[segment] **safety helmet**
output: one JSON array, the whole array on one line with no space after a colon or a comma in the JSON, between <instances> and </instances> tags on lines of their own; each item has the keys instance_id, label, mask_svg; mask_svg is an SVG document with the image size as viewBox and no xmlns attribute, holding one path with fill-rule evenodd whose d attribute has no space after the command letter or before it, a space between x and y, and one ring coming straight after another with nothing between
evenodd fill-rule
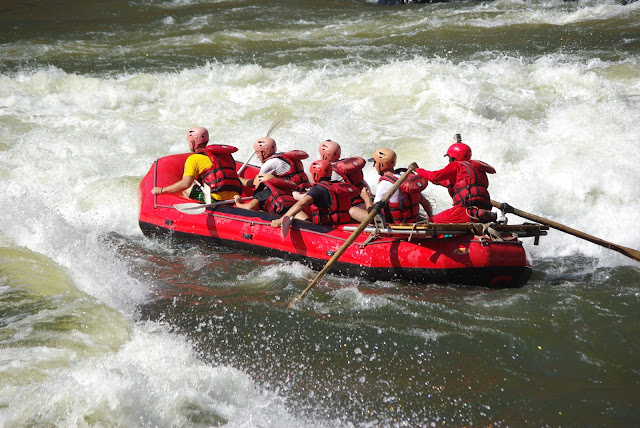
<instances>
[{"instance_id":1,"label":"safety helmet","mask_svg":"<svg viewBox=\"0 0 640 428\"><path fill-rule=\"evenodd\" d=\"M199 146L204 145L209 142L209 135L207 130L203 127L195 127L188 130L187 135L187 140L189 144L191 152L194 152Z\"/></svg>"},{"instance_id":2,"label":"safety helmet","mask_svg":"<svg viewBox=\"0 0 640 428\"><path fill-rule=\"evenodd\" d=\"M261 162L275 153L277 149L275 140L266 136L265 138L261 138L255 141L253 145L253 150L257 153L259 158Z\"/></svg>"},{"instance_id":3,"label":"safety helmet","mask_svg":"<svg viewBox=\"0 0 640 428\"><path fill-rule=\"evenodd\" d=\"M310 176L311 174L313 182L319 182L323 178L327 177L331 177L332 173L332 168L330 162L326 160L317 160L312 162L309 168Z\"/></svg>"},{"instance_id":4,"label":"safety helmet","mask_svg":"<svg viewBox=\"0 0 640 428\"><path fill-rule=\"evenodd\" d=\"M396 162L396 154L393 150L385 148L380 148L374 151L373 157L368 160L374 162L374 167L378 172L381 176L386 170L393 170L395 166Z\"/></svg>"},{"instance_id":5,"label":"safety helmet","mask_svg":"<svg viewBox=\"0 0 640 428\"><path fill-rule=\"evenodd\" d=\"M449 157L450 159L454 159L458 161L467 161L471 160L472 153L471 148L467 145L461 142L458 142L451 145L447 151L448 152L444 155Z\"/></svg>"},{"instance_id":6,"label":"safety helmet","mask_svg":"<svg viewBox=\"0 0 640 428\"><path fill-rule=\"evenodd\" d=\"M326 140L320 144L318 149L320 156L322 160L326 160L332 163L338 161L341 155L341 149L340 145L336 142L331 140Z\"/></svg>"}]
</instances>

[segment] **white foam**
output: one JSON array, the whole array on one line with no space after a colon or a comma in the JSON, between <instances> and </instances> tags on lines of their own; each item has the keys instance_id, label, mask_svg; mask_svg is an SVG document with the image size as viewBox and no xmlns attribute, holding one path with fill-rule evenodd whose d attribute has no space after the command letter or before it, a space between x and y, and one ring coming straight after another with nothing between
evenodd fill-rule
<instances>
[{"instance_id":1,"label":"white foam","mask_svg":"<svg viewBox=\"0 0 640 428\"><path fill-rule=\"evenodd\" d=\"M442 155L458 131L473 148L474 157L492 164L499 173L490 178L492 195L517 207L626 246L640 247L640 235L632 231L639 206L637 165L640 158L639 145L625 143L639 140L640 130L635 118L639 111L637 59L615 64L603 61L575 62L560 55L549 55L534 61L508 57L454 64L446 60L419 58L360 70L353 68L308 70L291 65L269 69L255 65L246 66L213 64L175 74L133 74L110 79L70 75L53 68L4 78L0 96L9 130L0 142L12 149L4 152L3 169L9 180L7 192L32 198L40 194L32 183L52 182L44 202L57 208L67 220L132 235L137 233L135 187L154 159L165 154L185 151L184 130L196 124L210 127L213 141L239 146L238 160L249 156L252 140L264 134L277 113L286 113L285 125L274 134L281 150L300 148L310 153L307 164L317 157L317 144L329 137L342 143L344 155L369 157L372 150L383 145L398 151L400 167L416 160L421 167L436 169L444 166ZM575 251L593 251L583 241L553 233L540 248L569 248ZM445 190L430 185L429 192L442 210L451 204ZM365 177L373 185L378 178L368 166ZM388 75L410 75L411 80L387 79ZM39 221L37 208L26 214Z\"/></svg>"},{"instance_id":2,"label":"white foam","mask_svg":"<svg viewBox=\"0 0 640 428\"><path fill-rule=\"evenodd\" d=\"M199 360L193 351L190 343L165 331L161 325L149 323L137 327L130 340L116 352L69 362L69 366L59 370L53 369L40 383L33 383L31 388L6 385L0 390L0 402L12 402L3 412L3 422L9 425L20 424L26 414L34 415L32 422L38 425L56 425L73 426L87 424L132 426L142 425L165 426L179 426L190 425L198 421L210 424L225 422L233 426L271 425L276 419L286 426L301 424L287 410L282 399L274 394L261 392L246 374L227 366L213 366Z\"/></svg>"}]
</instances>

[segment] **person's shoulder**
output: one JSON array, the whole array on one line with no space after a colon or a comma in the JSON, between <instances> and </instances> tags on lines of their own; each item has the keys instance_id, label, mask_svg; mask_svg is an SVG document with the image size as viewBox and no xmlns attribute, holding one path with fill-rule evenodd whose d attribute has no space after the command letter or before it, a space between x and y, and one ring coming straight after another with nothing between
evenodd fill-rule
<instances>
[{"instance_id":1,"label":"person's shoulder","mask_svg":"<svg viewBox=\"0 0 640 428\"><path fill-rule=\"evenodd\" d=\"M212 162L211 158L205 154L197 154L199 153L192 155L191 154L190 158L193 157L193 160L198 164L202 165L202 164L210 166Z\"/></svg>"},{"instance_id":2,"label":"person's shoulder","mask_svg":"<svg viewBox=\"0 0 640 428\"><path fill-rule=\"evenodd\" d=\"M202 153L192 153L187 159L187 161L197 161L207 159L208 161L209 157L208 156Z\"/></svg>"},{"instance_id":3,"label":"person's shoulder","mask_svg":"<svg viewBox=\"0 0 640 428\"><path fill-rule=\"evenodd\" d=\"M379 181L380 184L387 183L392 183L390 182L394 180L393 179L389 174L385 174L380 176L378 181ZM398 177L398 175L394 173L392 176Z\"/></svg>"},{"instance_id":4,"label":"person's shoulder","mask_svg":"<svg viewBox=\"0 0 640 428\"><path fill-rule=\"evenodd\" d=\"M280 164L284 162L284 161L282 158L278 157L269 157L271 158L266 159L263 165L269 165Z\"/></svg>"},{"instance_id":5,"label":"person's shoulder","mask_svg":"<svg viewBox=\"0 0 640 428\"><path fill-rule=\"evenodd\" d=\"M476 160L471 160L470 163L474 168L482 172L487 173L493 174L496 172L494 168L490 165L482 161Z\"/></svg>"},{"instance_id":6,"label":"person's shoulder","mask_svg":"<svg viewBox=\"0 0 640 428\"><path fill-rule=\"evenodd\" d=\"M278 156L270 159L267 161L272 161L273 163L284 164L282 163L286 164L287 163L284 157L280 156Z\"/></svg>"},{"instance_id":7,"label":"person's shoulder","mask_svg":"<svg viewBox=\"0 0 640 428\"><path fill-rule=\"evenodd\" d=\"M199 156L202 156L198 154L192 154L188 156L185 161L185 165L191 165L196 164Z\"/></svg>"},{"instance_id":8,"label":"person's shoulder","mask_svg":"<svg viewBox=\"0 0 640 428\"><path fill-rule=\"evenodd\" d=\"M326 183L325 181L324 185L319 183L314 183L311 187L308 192L308 194L311 193L316 195L329 192L329 191L325 185L329 183Z\"/></svg>"}]
</instances>

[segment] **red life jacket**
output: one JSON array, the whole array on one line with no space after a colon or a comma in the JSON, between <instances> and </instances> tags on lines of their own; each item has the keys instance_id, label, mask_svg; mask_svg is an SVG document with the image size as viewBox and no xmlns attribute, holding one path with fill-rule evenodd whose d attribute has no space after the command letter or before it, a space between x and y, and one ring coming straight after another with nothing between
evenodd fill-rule
<instances>
[{"instance_id":1,"label":"red life jacket","mask_svg":"<svg viewBox=\"0 0 640 428\"><path fill-rule=\"evenodd\" d=\"M473 206L485 209L491 209L490 196L488 190L489 183L487 173L494 174L496 169L481 161L472 160L470 161L457 161L458 167L458 171L455 183L449 183L448 189L453 201L454 205L469 207Z\"/></svg>"},{"instance_id":2,"label":"red life jacket","mask_svg":"<svg viewBox=\"0 0 640 428\"><path fill-rule=\"evenodd\" d=\"M353 204L357 204L363 202L363 200L360 195L360 192L364 186L364 176L362 170L366 163L365 159L356 156L343 159L341 159L332 164L332 170L341 177L344 182L352 185L357 188L357 195L353 197L352 202Z\"/></svg>"},{"instance_id":3,"label":"red life jacket","mask_svg":"<svg viewBox=\"0 0 640 428\"><path fill-rule=\"evenodd\" d=\"M360 192L364 186L364 176L362 170L366 163L365 159L358 156L341 159L332 164L332 170L340 176L345 183L353 185L357 188L357 195L353 197L352 201L353 205L364 202L360 194Z\"/></svg>"},{"instance_id":4,"label":"red life jacket","mask_svg":"<svg viewBox=\"0 0 640 428\"><path fill-rule=\"evenodd\" d=\"M296 203L296 201L292 194L292 190L296 189L297 185L291 181L276 177L260 183L271 190L271 195L260 208L261 209L272 214L282 215L283 214Z\"/></svg>"},{"instance_id":5,"label":"red life jacket","mask_svg":"<svg viewBox=\"0 0 640 428\"><path fill-rule=\"evenodd\" d=\"M411 173L400 186L398 190L402 195L402 202L390 202L384 206L384 210L386 221L390 223L405 223L416 222L419 218L419 214L421 191L427 187L428 181L416 174ZM394 175L383 175L380 179L380 181L384 180L393 183L397 181L398 177Z\"/></svg>"},{"instance_id":6,"label":"red life jacket","mask_svg":"<svg viewBox=\"0 0 640 428\"><path fill-rule=\"evenodd\" d=\"M277 153L265 159L263 163L270 159L277 158L282 160L289 165L289 170L283 175L278 175L281 178L292 181L301 187L309 187L311 186L308 178L304 170L301 160L310 157L306 152L299 150L295 150L282 153Z\"/></svg>"},{"instance_id":7,"label":"red life jacket","mask_svg":"<svg viewBox=\"0 0 640 428\"><path fill-rule=\"evenodd\" d=\"M362 170L366 163L365 159L355 156L357 157L351 157L339 160L332 164L332 170L342 177L345 183L350 184L356 187L358 191L362 190L364 183L364 176Z\"/></svg>"},{"instance_id":8,"label":"red life jacket","mask_svg":"<svg viewBox=\"0 0 640 428\"><path fill-rule=\"evenodd\" d=\"M212 166L201 173L201 179L211 188L211 192L217 193L224 191L230 191L242 194L242 184L238 177L236 170L236 164L231 154L239 150L235 147L226 145L213 144L215 145L209 145L202 149L197 150L196 153L208 156L212 163Z\"/></svg>"},{"instance_id":9,"label":"red life jacket","mask_svg":"<svg viewBox=\"0 0 640 428\"><path fill-rule=\"evenodd\" d=\"M353 221L349 213L352 198L356 191L355 187L346 183L321 181L314 184L326 188L331 193L331 205L329 209L322 209L314 205L310 205L308 211L306 211L309 215L312 222L316 224L323 224L334 225L348 223Z\"/></svg>"}]
</instances>

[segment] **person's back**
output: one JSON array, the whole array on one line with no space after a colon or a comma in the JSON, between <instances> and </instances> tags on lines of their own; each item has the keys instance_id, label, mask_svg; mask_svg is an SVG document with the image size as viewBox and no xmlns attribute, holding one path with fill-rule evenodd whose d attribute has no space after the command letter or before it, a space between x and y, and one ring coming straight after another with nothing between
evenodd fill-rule
<instances>
[{"instance_id":1,"label":"person's back","mask_svg":"<svg viewBox=\"0 0 640 428\"><path fill-rule=\"evenodd\" d=\"M348 157L350 158L341 159L332 164L332 172L331 181L340 181L357 187L359 193L364 186L368 186L364 179L363 168L366 164L366 160L360 156Z\"/></svg>"},{"instance_id":2,"label":"person's back","mask_svg":"<svg viewBox=\"0 0 640 428\"><path fill-rule=\"evenodd\" d=\"M401 188L395 191L383 209L386 221L392 223L399 223L414 222L419 220L419 211L420 205L424 208L428 218L431 218L431 205L421 193L426 187L426 183L416 176L407 178L408 183L401 184ZM353 207L350 212L353 218L358 221L363 221L375 203L379 202L390 189L401 175L401 170L395 171L397 155L392 149L380 148L373 152L373 157L369 159L380 176L373 202L367 188L363 189L362 194L365 204L365 209Z\"/></svg>"},{"instance_id":3,"label":"person's back","mask_svg":"<svg viewBox=\"0 0 640 428\"><path fill-rule=\"evenodd\" d=\"M202 183L208 185L213 199L220 200L232 199L234 195L242 193L242 185L236 171L236 163L231 154L239 150L232 146L215 144L213 145L208 145L201 149L196 150L195 154L190 156L190 158L195 158L194 166ZM189 157L185 164L185 172L187 172ZM202 158L207 158L208 162Z\"/></svg>"},{"instance_id":4,"label":"person's back","mask_svg":"<svg viewBox=\"0 0 640 428\"><path fill-rule=\"evenodd\" d=\"M296 216L302 212L307 213L311 222L332 225L347 223L353 221L348 211L351 207L351 200L356 191L355 187L344 183L335 183L330 181L331 173L331 165L328 161L322 160L318 160L313 162L310 166L309 171L313 179L314 184L304 196L290 209L283 216L287 217ZM277 219L272 221L272 227L280 227L282 223L282 219Z\"/></svg>"},{"instance_id":5,"label":"person's back","mask_svg":"<svg viewBox=\"0 0 640 428\"><path fill-rule=\"evenodd\" d=\"M469 146L461 142L458 134L456 143L450 146L445 156L449 157L449 164L443 169L436 171L429 171L418 167L416 171L419 175L436 184L446 187L453 201L453 207L433 216L434 223L455 223L495 221L497 215L491 212L492 207L488 190L489 182L487 174L495 174L495 169L484 162L471 159L472 152Z\"/></svg>"},{"instance_id":6,"label":"person's back","mask_svg":"<svg viewBox=\"0 0 640 428\"><path fill-rule=\"evenodd\" d=\"M276 215L282 215L295 204L296 201L292 195L292 191L297 188L296 184L290 181L279 178L269 174L260 174L256 176L257 187L253 195L253 200L245 204L240 204L236 198L236 205L242 208L257 209Z\"/></svg>"},{"instance_id":7,"label":"person's back","mask_svg":"<svg viewBox=\"0 0 640 428\"><path fill-rule=\"evenodd\" d=\"M331 182L343 182L357 187L357 195L353 198L352 202L354 206L364 207L364 202L360 194L363 188L369 186L364 179L363 169L366 164L366 159L357 156L341 159L341 146L336 141L330 140L325 140L319 144L318 150L321 160L330 161L332 169Z\"/></svg>"},{"instance_id":8,"label":"person's back","mask_svg":"<svg viewBox=\"0 0 640 428\"><path fill-rule=\"evenodd\" d=\"M422 196L421 193L427 186L427 180L413 173L411 173L400 186L383 209L385 216L385 220L389 223L410 223L419 221L419 210ZM387 182L387 186L382 186L378 185L378 190L376 196L377 202L379 194L382 197L396 182L401 176L405 169L400 169L391 174L386 174L380 177L380 182Z\"/></svg>"},{"instance_id":9,"label":"person's back","mask_svg":"<svg viewBox=\"0 0 640 428\"><path fill-rule=\"evenodd\" d=\"M299 185L300 188L308 187L310 183L301 161L309 157L307 153L301 150L294 150L286 152L275 153L266 159L261 169L261 173L269 173L286 180L289 180Z\"/></svg>"},{"instance_id":10,"label":"person's back","mask_svg":"<svg viewBox=\"0 0 640 428\"><path fill-rule=\"evenodd\" d=\"M227 145L207 145L209 141L209 133L204 127L194 127L187 132L187 139L190 150L193 154L186 159L184 167L183 176L181 180L166 187L155 187L151 190L151 194L174 193L182 193L183 197L197 198L197 191L194 185L198 179L211 188L211 198L217 200L225 200L230 199L242 192L242 186L235 169L235 162L231 154L238 149Z\"/></svg>"},{"instance_id":11,"label":"person's back","mask_svg":"<svg viewBox=\"0 0 640 428\"><path fill-rule=\"evenodd\" d=\"M302 187L309 186L309 181L304 169L301 160L308 158L308 154L300 150L296 150L280 153L277 152L277 144L273 138L266 137L258 139L254 142L253 147L256 154L262 164L259 174L270 174L287 180L292 181ZM243 184L250 186L252 183L248 180L243 179Z\"/></svg>"},{"instance_id":12,"label":"person's back","mask_svg":"<svg viewBox=\"0 0 640 428\"><path fill-rule=\"evenodd\" d=\"M316 182L306 194L313 198L313 204L308 207L309 209L305 210L312 222L318 224L337 225L352 222L349 212L352 205L351 202L353 197L356 193L355 187L341 182L331 182L329 178Z\"/></svg>"}]
</instances>

